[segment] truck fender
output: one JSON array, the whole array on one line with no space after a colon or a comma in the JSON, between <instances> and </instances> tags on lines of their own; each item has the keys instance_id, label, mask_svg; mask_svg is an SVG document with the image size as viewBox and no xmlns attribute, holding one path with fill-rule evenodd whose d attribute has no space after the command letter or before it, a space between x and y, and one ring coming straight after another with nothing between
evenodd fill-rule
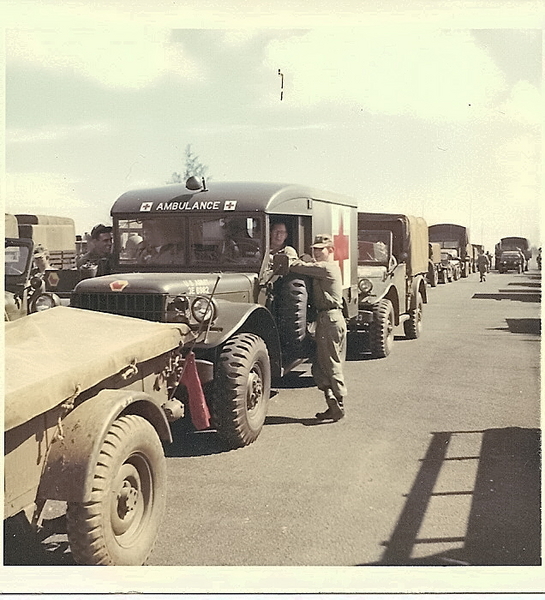
<instances>
[{"instance_id":1,"label":"truck fender","mask_svg":"<svg viewBox=\"0 0 545 600\"><path fill-rule=\"evenodd\" d=\"M195 348L199 357L198 350L206 350L219 347L236 333L241 332L248 332L256 334L264 340L267 346L271 364L272 377L280 376L281 364L281 347L279 333L275 320L268 309L260 305L227 301L218 299L216 300L219 318L215 321L214 325L203 340L196 343Z\"/></svg>"},{"instance_id":2,"label":"truck fender","mask_svg":"<svg viewBox=\"0 0 545 600\"><path fill-rule=\"evenodd\" d=\"M412 291L410 305L410 309L415 309L417 301L419 291L421 295L423 303L427 303L428 299L427 292L427 288L424 276L418 274L413 281Z\"/></svg>"},{"instance_id":3,"label":"truck fender","mask_svg":"<svg viewBox=\"0 0 545 600\"><path fill-rule=\"evenodd\" d=\"M63 419L59 427L58 433L51 445L41 478L37 496L42 499L63 500L71 502L85 502L90 500L92 481L92 474L105 438L112 424L121 414L137 414L147 419L154 427L162 441L173 442L169 424L158 400L146 393L135 390L120 390L104 389L95 396L78 406Z\"/></svg>"}]
</instances>

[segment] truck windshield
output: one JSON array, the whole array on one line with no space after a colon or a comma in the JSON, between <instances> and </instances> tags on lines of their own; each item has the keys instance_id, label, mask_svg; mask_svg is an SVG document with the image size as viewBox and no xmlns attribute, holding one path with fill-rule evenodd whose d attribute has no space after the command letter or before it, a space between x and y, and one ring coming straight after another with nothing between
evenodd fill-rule
<instances>
[{"instance_id":1,"label":"truck windshield","mask_svg":"<svg viewBox=\"0 0 545 600\"><path fill-rule=\"evenodd\" d=\"M360 230L358 233L358 264L378 264L387 266L391 255L392 247L392 233L387 231Z\"/></svg>"},{"instance_id":2,"label":"truck windshield","mask_svg":"<svg viewBox=\"0 0 545 600\"><path fill-rule=\"evenodd\" d=\"M5 249L5 275L22 275L25 271L29 255L29 248L26 246L11 245L6 242Z\"/></svg>"},{"instance_id":3,"label":"truck windshield","mask_svg":"<svg viewBox=\"0 0 545 600\"><path fill-rule=\"evenodd\" d=\"M151 270L157 266L175 268L201 268L216 269L220 267L227 270L260 270L263 244L261 220L255 217L245 216L214 217L198 215L182 216L171 215L158 217L154 215L144 217L139 215L138 218L117 219L116 233L120 266L136 266L140 269Z\"/></svg>"}]
</instances>

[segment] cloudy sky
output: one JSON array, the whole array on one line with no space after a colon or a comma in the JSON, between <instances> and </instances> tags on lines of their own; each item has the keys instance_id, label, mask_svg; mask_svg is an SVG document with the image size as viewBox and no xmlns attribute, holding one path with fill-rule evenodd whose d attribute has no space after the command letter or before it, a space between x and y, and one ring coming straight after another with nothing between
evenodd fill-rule
<instances>
[{"instance_id":1,"label":"cloudy sky","mask_svg":"<svg viewBox=\"0 0 545 600\"><path fill-rule=\"evenodd\" d=\"M404 212L425 217L428 223L453 222L471 227L471 241L492 247L501 236L523 235L539 246L539 220L542 104L541 91L543 38L532 2L521 1L517 9L496 10L502 2L481 2L488 10L453 14L454 1L428 13L425 1L412 4L413 12L378 13L365 3L341 3L334 18L323 8L314 13L281 13L266 19L257 10L246 19L225 15L214 19L211 12L187 18L160 11L160 2L146 12L144 0L136 1L124 11L121 3L101 4L46 2L24 4L34 10L13 9L5 31L6 111L5 195L6 211L73 216L80 234L99 222L110 222L109 209L118 196L129 189L166 184L173 172L184 170L184 150L189 143L214 180L250 180L301 183L355 196L364 211ZM282 99L280 68L284 85Z\"/></svg>"}]
</instances>

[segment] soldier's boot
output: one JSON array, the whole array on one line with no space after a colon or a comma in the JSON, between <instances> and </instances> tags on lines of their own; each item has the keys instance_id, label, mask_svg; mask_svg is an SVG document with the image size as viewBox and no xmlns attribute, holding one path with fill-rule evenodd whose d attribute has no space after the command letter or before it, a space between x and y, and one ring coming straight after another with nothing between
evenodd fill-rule
<instances>
[{"instance_id":1,"label":"soldier's boot","mask_svg":"<svg viewBox=\"0 0 545 600\"><path fill-rule=\"evenodd\" d=\"M344 417L345 415L343 399L337 399L330 388L324 391L328 408L325 412L316 413L315 417L319 420L328 420L330 419L336 422Z\"/></svg>"}]
</instances>

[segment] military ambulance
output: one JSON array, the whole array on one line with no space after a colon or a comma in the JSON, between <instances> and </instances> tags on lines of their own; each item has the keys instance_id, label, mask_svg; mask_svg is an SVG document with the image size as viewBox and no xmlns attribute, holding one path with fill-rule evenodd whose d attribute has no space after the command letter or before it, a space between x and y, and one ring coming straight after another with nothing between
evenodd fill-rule
<instances>
[{"instance_id":1,"label":"military ambulance","mask_svg":"<svg viewBox=\"0 0 545 600\"><path fill-rule=\"evenodd\" d=\"M288 242L300 255L309 251L314 234L332 233L335 243L335 259L340 266L343 280L345 318L355 319L358 309L357 270L357 201L351 198L299 185L246 182L207 182L192 177L184 184L126 192L112 206L115 274L80 281L72 294L71 306L164 322L185 323L201 333L195 348L201 381L212 413L214 426L231 447L245 446L257 439L265 420L272 378L279 378L309 355L311 345L307 324L312 318L308 311L309 283L304 277L287 274L287 256L270 256L269 233L274 222L284 222L289 233Z\"/></svg>"}]
</instances>

